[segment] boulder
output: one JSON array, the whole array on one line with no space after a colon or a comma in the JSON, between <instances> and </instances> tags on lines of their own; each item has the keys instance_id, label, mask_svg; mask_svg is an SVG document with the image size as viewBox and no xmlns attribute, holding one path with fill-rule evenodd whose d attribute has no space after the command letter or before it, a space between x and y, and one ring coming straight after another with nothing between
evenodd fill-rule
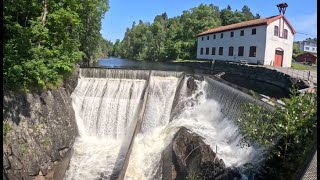
<instances>
[{"instance_id":1,"label":"boulder","mask_svg":"<svg viewBox=\"0 0 320 180\"><path fill-rule=\"evenodd\" d=\"M176 179L186 179L187 177L196 176L201 179L237 179L241 179L240 173L235 169L230 168L226 168L226 167L222 159L219 159L216 154L210 147L210 146L204 143L201 137L196 134L188 132L186 128L182 127L176 134L173 140L172 145L172 149L173 153L172 160L174 165L174 169L172 174L176 174Z\"/></svg>"}]
</instances>

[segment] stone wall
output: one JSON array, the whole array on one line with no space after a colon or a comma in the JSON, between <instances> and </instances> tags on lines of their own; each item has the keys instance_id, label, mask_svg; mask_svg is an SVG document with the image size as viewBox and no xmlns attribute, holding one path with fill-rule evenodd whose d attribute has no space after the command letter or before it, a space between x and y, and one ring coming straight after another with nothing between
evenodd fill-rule
<instances>
[{"instance_id":1,"label":"stone wall","mask_svg":"<svg viewBox=\"0 0 320 180\"><path fill-rule=\"evenodd\" d=\"M308 87L304 82L298 79L290 77L289 75L279 72L275 70L269 69L262 66L253 66L227 62L215 61L215 62L211 69L210 62L178 62L173 64L177 64L192 67L196 70L193 71L196 73L200 73L218 75L220 78L235 84L244 88L251 89L259 93L259 89L255 89L248 83L250 82L246 83L246 80L252 80L258 82L262 82L258 85L262 87L261 83L264 83L267 87L274 86L277 92L279 87L287 96L292 85L297 85L299 89L302 89ZM270 96L272 96L272 92ZM276 96L276 94L273 95Z\"/></svg>"},{"instance_id":2,"label":"stone wall","mask_svg":"<svg viewBox=\"0 0 320 180\"><path fill-rule=\"evenodd\" d=\"M19 179L53 179L54 174L64 174L67 167L65 165L66 158L70 158L70 152L78 132L77 126L71 100L70 95L77 84L77 72L69 77L69 79L65 81L63 85L53 90L49 90L44 92L26 93L21 93L4 90L3 128L4 132L3 136L4 140L3 149L3 178L12 180ZM58 162L64 162L63 166Z\"/></svg>"}]
</instances>

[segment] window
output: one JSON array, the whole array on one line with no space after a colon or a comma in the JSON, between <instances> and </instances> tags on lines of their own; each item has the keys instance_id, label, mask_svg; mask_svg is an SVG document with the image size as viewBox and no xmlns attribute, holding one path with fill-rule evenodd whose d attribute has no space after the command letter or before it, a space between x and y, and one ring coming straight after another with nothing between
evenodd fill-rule
<instances>
[{"instance_id":1,"label":"window","mask_svg":"<svg viewBox=\"0 0 320 180\"><path fill-rule=\"evenodd\" d=\"M312 48L313 51L315 51L315 48Z\"/></svg>"},{"instance_id":2,"label":"window","mask_svg":"<svg viewBox=\"0 0 320 180\"><path fill-rule=\"evenodd\" d=\"M288 30L286 29L284 29L283 34L283 38L286 39L287 39L288 35Z\"/></svg>"},{"instance_id":3,"label":"window","mask_svg":"<svg viewBox=\"0 0 320 180\"><path fill-rule=\"evenodd\" d=\"M209 36L207 36L207 40L209 40Z\"/></svg>"},{"instance_id":4,"label":"window","mask_svg":"<svg viewBox=\"0 0 320 180\"><path fill-rule=\"evenodd\" d=\"M220 38L223 38L223 33L221 33Z\"/></svg>"},{"instance_id":5,"label":"window","mask_svg":"<svg viewBox=\"0 0 320 180\"><path fill-rule=\"evenodd\" d=\"M278 36L279 32L277 31L279 31L278 26L274 26L274 36Z\"/></svg>"},{"instance_id":6,"label":"window","mask_svg":"<svg viewBox=\"0 0 320 180\"><path fill-rule=\"evenodd\" d=\"M206 48L206 55L209 55L209 48Z\"/></svg>"},{"instance_id":7,"label":"window","mask_svg":"<svg viewBox=\"0 0 320 180\"><path fill-rule=\"evenodd\" d=\"M202 37L202 42L204 39L204 37Z\"/></svg>"},{"instance_id":8,"label":"window","mask_svg":"<svg viewBox=\"0 0 320 180\"><path fill-rule=\"evenodd\" d=\"M256 28L253 28L252 31L252 35L255 35L256 33Z\"/></svg>"},{"instance_id":9,"label":"window","mask_svg":"<svg viewBox=\"0 0 320 180\"><path fill-rule=\"evenodd\" d=\"M231 47L233 46L229 47L229 56L233 56L233 47Z\"/></svg>"},{"instance_id":10,"label":"window","mask_svg":"<svg viewBox=\"0 0 320 180\"><path fill-rule=\"evenodd\" d=\"M234 37L234 32L230 32L230 37Z\"/></svg>"},{"instance_id":11,"label":"window","mask_svg":"<svg viewBox=\"0 0 320 180\"><path fill-rule=\"evenodd\" d=\"M309 50L309 47L305 47L306 50Z\"/></svg>"},{"instance_id":12,"label":"window","mask_svg":"<svg viewBox=\"0 0 320 180\"><path fill-rule=\"evenodd\" d=\"M223 55L223 47L219 47L219 55Z\"/></svg>"},{"instance_id":13,"label":"window","mask_svg":"<svg viewBox=\"0 0 320 180\"><path fill-rule=\"evenodd\" d=\"M216 35L214 33L213 38L214 39L216 39Z\"/></svg>"},{"instance_id":14,"label":"window","mask_svg":"<svg viewBox=\"0 0 320 180\"><path fill-rule=\"evenodd\" d=\"M244 36L244 30L241 30L240 32L240 36Z\"/></svg>"},{"instance_id":15,"label":"window","mask_svg":"<svg viewBox=\"0 0 320 180\"><path fill-rule=\"evenodd\" d=\"M244 52L244 46L240 46L238 49L238 56L243 56Z\"/></svg>"},{"instance_id":16,"label":"window","mask_svg":"<svg viewBox=\"0 0 320 180\"><path fill-rule=\"evenodd\" d=\"M249 58L250 57L256 57L256 46L250 46Z\"/></svg>"},{"instance_id":17,"label":"window","mask_svg":"<svg viewBox=\"0 0 320 180\"><path fill-rule=\"evenodd\" d=\"M203 55L203 48L201 48L200 51L200 55Z\"/></svg>"},{"instance_id":18,"label":"window","mask_svg":"<svg viewBox=\"0 0 320 180\"><path fill-rule=\"evenodd\" d=\"M215 55L216 48L214 47L212 47L212 55Z\"/></svg>"}]
</instances>

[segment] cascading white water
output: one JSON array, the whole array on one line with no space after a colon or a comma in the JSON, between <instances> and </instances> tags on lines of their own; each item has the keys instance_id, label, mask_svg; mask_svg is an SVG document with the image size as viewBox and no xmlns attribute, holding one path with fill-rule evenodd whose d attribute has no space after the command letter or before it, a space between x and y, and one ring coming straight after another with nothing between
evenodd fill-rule
<instances>
[{"instance_id":1,"label":"cascading white water","mask_svg":"<svg viewBox=\"0 0 320 180\"><path fill-rule=\"evenodd\" d=\"M195 80L197 88L192 94L188 94L187 85L188 78L184 78L183 84L179 91L179 97L175 97L178 85L178 79L176 74L157 73L150 76L146 100L146 105L143 114L143 122L140 131L135 138L128 165L125 175L125 179L132 179L139 180L160 178L155 176L161 158L161 154L164 149L171 141L178 129L183 126L203 137L205 142L215 151L217 150L218 155L228 167L233 166L239 167L248 162L256 162L260 157L260 151L252 146L244 150L238 146L241 136L237 131L237 127L234 122L222 115L219 103L208 96L208 91L212 91L208 86L207 81L199 81ZM88 180L100 178L110 179L110 175L120 169L126 153L121 148L129 128L139 110L139 106L147 80L141 79L126 79L131 76L125 72L111 72L103 70L85 71L88 77L82 77L78 80L78 84L72 95L73 105L80 134L74 145L74 153L71 159L69 168L64 179ZM146 77L146 71L143 75L135 73L134 77ZM175 112L173 119L169 123L171 112ZM120 73L119 78L112 73ZM94 77L94 73L98 74L99 79ZM173 108L174 100L178 102Z\"/></svg>"},{"instance_id":2,"label":"cascading white water","mask_svg":"<svg viewBox=\"0 0 320 180\"><path fill-rule=\"evenodd\" d=\"M160 159L159 154L153 153L159 150L158 147L162 148L163 144L159 141L152 141L157 137L153 137L160 129L168 124L170 119L170 114L175 94L176 89L178 85L178 78L174 77L164 77L152 76L150 81L149 90L141 131L136 137L134 143L125 177L125 179L146 179L146 177L152 177L154 167Z\"/></svg>"},{"instance_id":3,"label":"cascading white water","mask_svg":"<svg viewBox=\"0 0 320 180\"><path fill-rule=\"evenodd\" d=\"M133 119L142 95L143 90L146 80L126 79L94 78L83 78L83 77L78 80L78 84L72 95L73 105L75 112L80 135L76 140L74 147L74 153L71 159L69 168L64 179L73 179L82 180L95 179L102 176L105 177L109 177L114 169L117 169L114 166L119 159L117 159L119 153L124 155L127 152L119 152L123 139L128 127L127 127Z\"/></svg>"},{"instance_id":4,"label":"cascading white water","mask_svg":"<svg viewBox=\"0 0 320 180\"><path fill-rule=\"evenodd\" d=\"M147 136L143 133L139 133L136 138L134 143L134 147L130 157L129 165L126 174L126 179L138 180L151 179L155 179L156 171L161 158L161 154L165 147L170 144L175 134L179 129L181 127L185 127L192 132L196 133L204 138L204 142L210 146L215 152L217 148L218 157L222 159L227 167L236 166L234 167L239 167L248 162L257 162L261 157L261 152L252 146L248 148L241 148L238 146L240 141L241 135L238 133L237 128L233 121L223 117L219 104L214 100L206 98L206 81L201 82L197 81L198 88L197 91L189 97L185 97L179 102L185 105L178 116L173 119L170 123L158 125L156 128L151 129Z\"/></svg>"}]
</instances>

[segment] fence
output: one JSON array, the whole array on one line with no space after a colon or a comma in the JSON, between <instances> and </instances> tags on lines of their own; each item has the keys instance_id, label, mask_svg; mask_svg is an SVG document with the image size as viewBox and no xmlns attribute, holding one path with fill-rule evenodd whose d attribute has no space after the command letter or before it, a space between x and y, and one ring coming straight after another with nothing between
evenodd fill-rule
<instances>
[{"instance_id":1,"label":"fence","mask_svg":"<svg viewBox=\"0 0 320 180\"><path fill-rule=\"evenodd\" d=\"M268 67L269 69L273 69L288 75L292 77L297 78L308 81L315 83L317 83L317 72L313 71L301 70L297 70L289 68L280 68L272 67Z\"/></svg>"}]
</instances>

